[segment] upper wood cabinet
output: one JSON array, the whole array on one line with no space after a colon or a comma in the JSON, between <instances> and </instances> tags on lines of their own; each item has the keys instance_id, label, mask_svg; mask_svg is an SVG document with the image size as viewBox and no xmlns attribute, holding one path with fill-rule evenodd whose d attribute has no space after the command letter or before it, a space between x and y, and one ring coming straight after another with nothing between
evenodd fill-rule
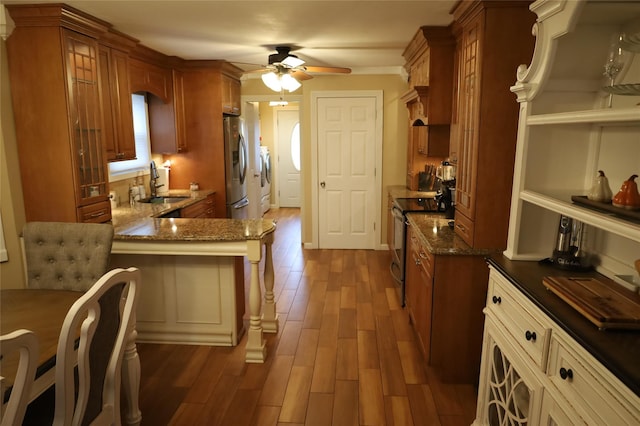
<instances>
[{"instance_id":1,"label":"upper wood cabinet","mask_svg":"<svg viewBox=\"0 0 640 426\"><path fill-rule=\"evenodd\" d=\"M132 57L129 62L130 86L131 93L146 92L151 93L166 103L172 102L173 94L172 72L170 68L163 67L140 60Z\"/></svg>"},{"instance_id":2,"label":"upper wood cabinet","mask_svg":"<svg viewBox=\"0 0 640 426\"><path fill-rule=\"evenodd\" d=\"M456 184L456 212L455 216L456 232L473 248L505 249L506 245L518 119L518 105L510 87L515 83L517 67L521 64L528 64L531 60L535 38L531 32L536 17L528 8L530 1L503 1L499 2L478 0L458 3L452 12L454 16L453 26L456 36L456 90L451 134L457 151L457 159Z\"/></svg>"},{"instance_id":3,"label":"upper wood cabinet","mask_svg":"<svg viewBox=\"0 0 640 426\"><path fill-rule=\"evenodd\" d=\"M414 190L418 190L418 175L428 163L435 164L447 157L449 153L449 126L451 119L453 73L453 63L455 40L449 27L425 27L420 28L403 53L406 60L405 68L409 74L409 90L401 98L409 110L409 139L407 147L407 188Z\"/></svg>"},{"instance_id":4,"label":"upper wood cabinet","mask_svg":"<svg viewBox=\"0 0 640 426\"><path fill-rule=\"evenodd\" d=\"M98 36L109 29L103 22L90 19L85 14L67 6L57 5L5 5L17 27L7 40L8 61L25 210L26 221L103 222L111 220L110 204L108 200L108 178L104 145L103 111L101 102ZM42 25L54 21L59 25Z\"/></svg>"},{"instance_id":5,"label":"upper wood cabinet","mask_svg":"<svg viewBox=\"0 0 640 426\"><path fill-rule=\"evenodd\" d=\"M183 71L167 66L161 66L135 58L131 58L129 64L131 84L130 89L132 93L147 93L147 99L149 119L149 128L152 153L173 154L187 152L187 142L185 130L184 101L184 92L183 88L184 76Z\"/></svg>"},{"instance_id":6,"label":"upper wood cabinet","mask_svg":"<svg viewBox=\"0 0 640 426\"><path fill-rule=\"evenodd\" d=\"M129 83L129 59L127 53L101 44L99 48L99 62L100 68L104 126L104 139L107 157L107 161L118 161L135 159L136 157L131 95Z\"/></svg>"},{"instance_id":7,"label":"upper wood cabinet","mask_svg":"<svg viewBox=\"0 0 640 426\"><path fill-rule=\"evenodd\" d=\"M241 111L241 84L239 80L224 74L222 76L222 109L224 114L240 115Z\"/></svg>"}]
</instances>

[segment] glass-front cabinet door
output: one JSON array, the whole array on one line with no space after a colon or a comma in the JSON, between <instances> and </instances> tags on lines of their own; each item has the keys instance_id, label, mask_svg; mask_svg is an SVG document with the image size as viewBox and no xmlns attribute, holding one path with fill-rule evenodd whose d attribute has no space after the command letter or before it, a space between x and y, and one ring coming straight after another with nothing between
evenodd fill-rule
<instances>
[{"instance_id":1,"label":"glass-front cabinet door","mask_svg":"<svg viewBox=\"0 0 640 426\"><path fill-rule=\"evenodd\" d=\"M516 351L508 344L506 340L493 324L491 320L487 318L486 330L483 351L479 399L484 399L483 403L479 405L482 412L478 412L476 423L493 426L515 426L534 425L538 424L541 399L542 395L542 386L532 373L523 364L519 359Z\"/></svg>"},{"instance_id":2,"label":"glass-front cabinet door","mask_svg":"<svg viewBox=\"0 0 640 426\"><path fill-rule=\"evenodd\" d=\"M73 32L65 30L66 56L68 75L69 105L72 130L72 146L75 152L79 205L87 204L86 200L108 194L105 155L102 139L102 124L98 72L97 43L92 39Z\"/></svg>"}]
</instances>

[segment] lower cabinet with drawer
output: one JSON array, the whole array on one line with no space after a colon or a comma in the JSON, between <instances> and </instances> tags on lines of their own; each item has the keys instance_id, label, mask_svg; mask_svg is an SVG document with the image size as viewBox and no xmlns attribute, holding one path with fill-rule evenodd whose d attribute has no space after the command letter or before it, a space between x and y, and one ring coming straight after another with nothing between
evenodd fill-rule
<instances>
[{"instance_id":1,"label":"lower cabinet with drawer","mask_svg":"<svg viewBox=\"0 0 640 426\"><path fill-rule=\"evenodd\" d=\"M407 245L405 287L406 306L421 349L426 362L432 367L442 382L473 384L477 383L480 365L482 343L483 317L482 310L486 296L488 269L483 256L469 255L444 255L431 253L420 232L410 225L407 232Z\"/></svg>"},{"instance_id":2,"label":"lower cabinet with drawer","mask_svg":"<svg viewBox=\"0 0 640 426\"><path fill-rule=\"evenodd\" d=\"M180 217L185 218L215 218L215 201L214 194L211 194L204 199L198 202L185 207L181 209L180 213Z\"/></svg>"},{"instance_id":3,"label":"lower cabinet with drawer","mask_svg":"<svg viewBox=\"0 0 640 426\"><path fill-rule=\"evenodd\" d=\"M475 425L585 425L640 425L640 398L629 389L518 290L496 269L490 267L482 357Z\"/></svg>"}]
</instances>

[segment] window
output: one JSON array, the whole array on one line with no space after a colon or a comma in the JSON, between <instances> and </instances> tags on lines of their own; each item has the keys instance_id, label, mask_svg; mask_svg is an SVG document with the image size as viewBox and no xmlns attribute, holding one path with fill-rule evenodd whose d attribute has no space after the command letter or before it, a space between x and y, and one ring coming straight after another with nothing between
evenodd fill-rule
<instances>
[{"instance_id":1,"label":"window","mask_svg":"<svg viewBox=\"0 0 640 426\"><path fill-rule=\"evenodd\" d=\"M148 109L145 95L133 94L132 99L134 133L135 137L136 154L137 158L134 160L115 162L110 162L109 167L110 181L125 179L135 177L139 171L147 172L151 160L149 132Z\"/></svg>"},{"instance_id":2,"label":"window","mask_svg":"<svg viewBox=\"0 0 640 426\"><path fill-rule=\"evenodd\" d=\"M301 169L300 158L300 124L297 122L292 131L290 144L291 146L291 156L292 162L295 168L298 173Z\"/></svg>"}]
</instances>

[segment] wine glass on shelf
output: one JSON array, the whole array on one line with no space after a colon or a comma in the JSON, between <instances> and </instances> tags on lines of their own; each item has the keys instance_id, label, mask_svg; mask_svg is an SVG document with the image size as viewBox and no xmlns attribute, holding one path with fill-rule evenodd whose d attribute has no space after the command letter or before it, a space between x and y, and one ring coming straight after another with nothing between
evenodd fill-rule
<instances>
[{"instance_id":1,"label":"wine glass on shelf","mask_svg":"<svg viewBox=\"0 0 640 426\"><path fill-rule=\"evenodd\" d=\"M625 65L626 57L626 52L622 47L622 43L624 39L624 34L617 34L610 45L606 61L604 67L604 71L603 75L607 77L610 88L608 102L608 107L612 107L613 88L616 78Z\"/></svg>"}]
</instances>

